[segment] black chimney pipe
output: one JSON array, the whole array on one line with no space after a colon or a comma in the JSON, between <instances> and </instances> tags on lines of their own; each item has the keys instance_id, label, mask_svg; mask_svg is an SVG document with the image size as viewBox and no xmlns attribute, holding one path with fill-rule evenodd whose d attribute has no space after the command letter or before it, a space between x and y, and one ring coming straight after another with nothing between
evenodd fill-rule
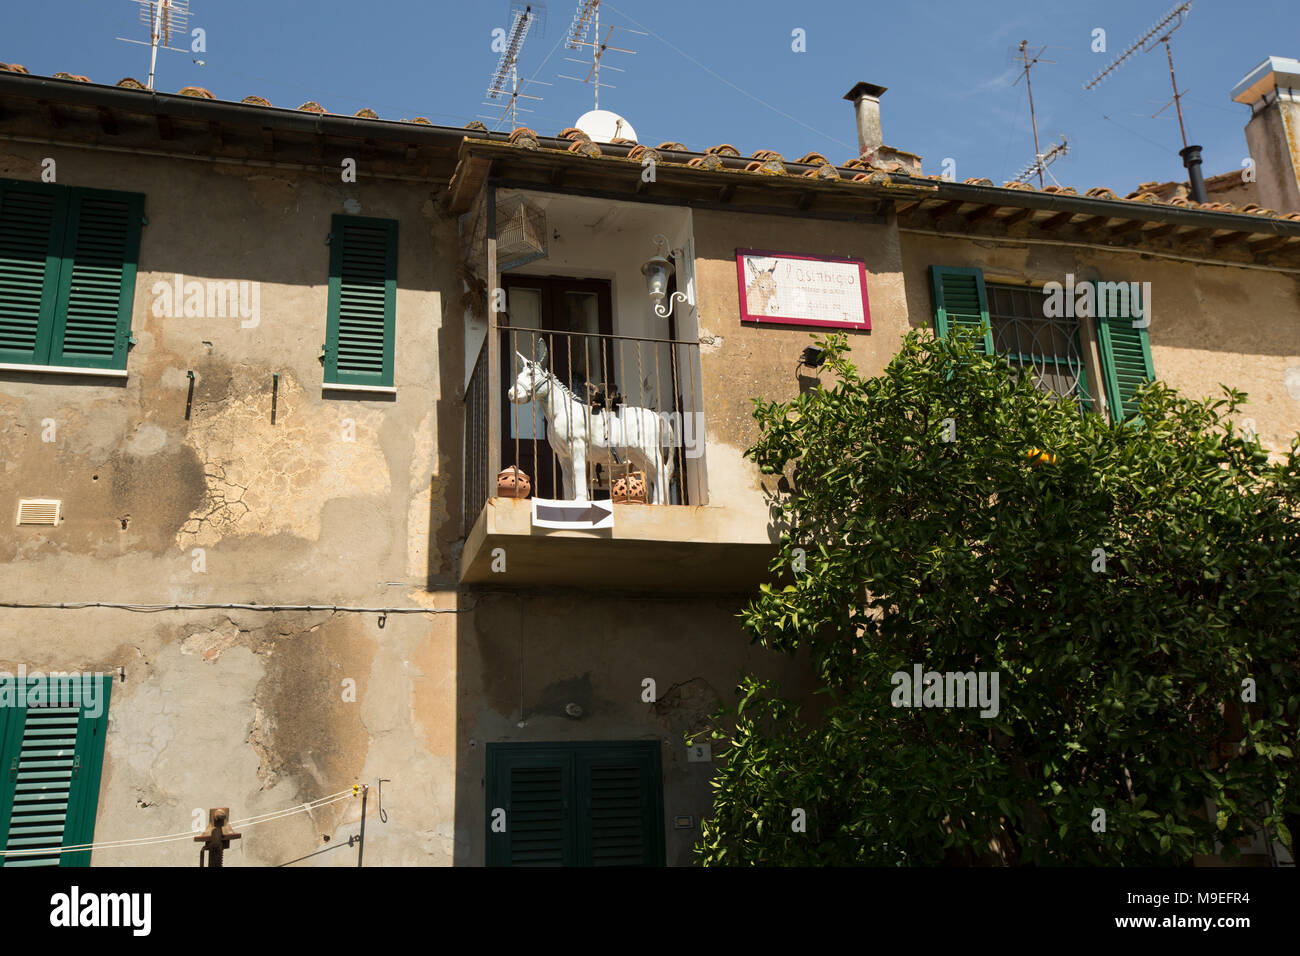
<instances>
[{"instance_id":1,"label":"black chimney pipe","mask_svg":"<svg viewBox=\"0 0 1300 956\"><path fill-rule=\"evenodd\" d=\"M1200 145L1189 145L1180 150L1180 155L1188 172L1191 195L1194 201L1202 203L1207 202L1208 198L1201 170L1202 160Z\"/></svg>"}]
</instances>

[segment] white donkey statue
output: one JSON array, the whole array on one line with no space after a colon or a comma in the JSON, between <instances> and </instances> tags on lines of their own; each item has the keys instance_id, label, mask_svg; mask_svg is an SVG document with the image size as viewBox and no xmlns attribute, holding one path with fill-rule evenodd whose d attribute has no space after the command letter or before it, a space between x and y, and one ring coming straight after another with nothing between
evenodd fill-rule
<instances>
[{"instance_id":1,"label":"white donkey statue","mask_svg":"<svg viewBox=\"0 0 1300 956\"><path fill-rule=\"evenodd\" d=\"M666 420L653 410L640 407L619 406L617 412L601 411L580 400L545 366L546 352L544 343L540 343L535 361L516 351L522 369L507 395L509 401L518 405L540 400L547 428L547 439L561 465L564 500L588 501L586 482L588 460L612 461L614 448L647 476L649 497L654 504L668 504L668 488L674 472L673 446L676 440L670 415Z\"/></svg>"}]
</instances>

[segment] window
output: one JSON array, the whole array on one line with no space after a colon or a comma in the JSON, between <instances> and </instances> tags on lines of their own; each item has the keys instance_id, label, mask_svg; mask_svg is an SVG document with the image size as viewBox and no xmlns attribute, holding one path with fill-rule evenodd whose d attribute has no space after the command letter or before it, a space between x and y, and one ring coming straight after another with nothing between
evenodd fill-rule
<instances>
[{"instance_id":1,"label":"window","mask_svg":"<svg viewBox=\"0 0 1300 956\"><path fill-rule=\"evenodd\" d=\"M144 195L0 179L0 363L78 369L125 369L131 330L132 307L144 203Z\"/></svg>"},{"instance_id":2,"label":"window","mask_svg":"<svg viewBox=\"0 0 1300 956\"><path fill-rule=\"evenodd\" d=\"M1043 290L1031 287L985 283L981 269L930 267L935 306L935 324L938 335L947 335L949 328L987 326L980 351L1005 356L1014 366L1030 369L1039 388L1076 402L1082 411L1098 410L1094 388L1088 381L1083 357L1081 320L1074 316L1048 317ZM1154 379L1147 329L1134 327L1132 318L1096 318L1101 373L1104 381L1106 404L1113 420L1122 420L1136 413L1135 393L1139 386Z\"/></svg>"},{"instance_id":3,"label":"window","mask_svg":"<svg viewBox=\"0 0 1300 956\"><path fill-rule=\"evenodd\" d=\"M1029 287L989 284L986 288L994 352L1009 359L1015 367L1030 369L1038 388L1076 402L1083 411L1092 411L1095 403L1089 393L1080 344L1080 323L1077 317L1047 317L1044 308L1045 297L1042 290Z\"/></svg>"},{"instance_id":4,"label":"window","mask_svg":"<svg viewBox=\"0 0 1300 956\"><path fill-rule=\"evenodd\" d=\"M332 222L324 382L327 387L392 389L393 381L398 221L336 215Z\"/></svg>"},{"instance_id":5,"label":"window","mask_svg":"<svg viewBox=\"0 0 1300 956\"><path fill-rule=\"evenodd\" d=\"M112 677L104 675L51 675L46 677L0 674L0 849L5 851L47 849L54 852L0 857L0 867L89 866L90 850L59 854L56 848L88 844L93 841Z\"/></svg>"},{"instance_id":6,"label":"window","mask_svg":"<svg viewBox=\"0 0 1300 956\"><path fill-rule=\"evenodd\" d=\"M665 857L660 744L653 741L510 744L488 744L486 785L487 865L540 866L662 866Z\"/></svg>"}]
</instances>

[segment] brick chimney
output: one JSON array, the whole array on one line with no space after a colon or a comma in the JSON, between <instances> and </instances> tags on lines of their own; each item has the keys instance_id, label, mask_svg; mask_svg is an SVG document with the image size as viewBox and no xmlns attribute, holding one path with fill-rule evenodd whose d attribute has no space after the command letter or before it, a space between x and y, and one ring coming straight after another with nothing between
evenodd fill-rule
<instances>
[{"instance_id":1,"label":"brick chimney","mask_svg":"<svg viewBox=\"0 0 1300 956\"><path fill-rule=\"evenodd\" d=\"M860 157L875 166L884 166L890 163L898 163L901 168L896 171L912 175L921 175L921 159L919 155L896 149L883 144L880 114L880 98L887 88L866 82L858 82L843 98L854 103Z\"/></svg>"},{"instance_id":2,"label":"brick chimney","mask_svg":"<svg viewBox=\"0 0 1300 956\"><path fill-rule=\"evenodd\" d=\"M1300 212L1300 60L1270 56L1243 78L1231 91L1232 100L1251 106L1252 116L1245 128L1247 144L1254 166L1258 202L1261 206L1281 212Z\"/></svg>"}]
</instances>

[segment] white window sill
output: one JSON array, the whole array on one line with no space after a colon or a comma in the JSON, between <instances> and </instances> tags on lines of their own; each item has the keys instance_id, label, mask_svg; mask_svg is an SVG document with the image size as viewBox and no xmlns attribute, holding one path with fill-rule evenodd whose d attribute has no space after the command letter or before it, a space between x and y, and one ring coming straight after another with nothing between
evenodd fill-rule
<instances>
[{"instance_id":1,"label":"white window sill","mask_svg":"<svg viewBox=\"0 0 1300 956\"><path fill-rule=\"evenodd\" d=\"M397 394L396 387L332 383L323 383L323 391L338 391L393 395Z\"/></svg>"},{"instance_id":2,"label":"white window sill","mask_svg":"<svg viewBox=\"0 0 1300 956\"><path fill-rule=\"evenodd\" d=\"M128 372L124 369L104 369L42 365L34 365L14 363L0 363L0 371L16 371L51 374L83 376L124 379L128 377Z\"/></svg>"}]
</instances>

